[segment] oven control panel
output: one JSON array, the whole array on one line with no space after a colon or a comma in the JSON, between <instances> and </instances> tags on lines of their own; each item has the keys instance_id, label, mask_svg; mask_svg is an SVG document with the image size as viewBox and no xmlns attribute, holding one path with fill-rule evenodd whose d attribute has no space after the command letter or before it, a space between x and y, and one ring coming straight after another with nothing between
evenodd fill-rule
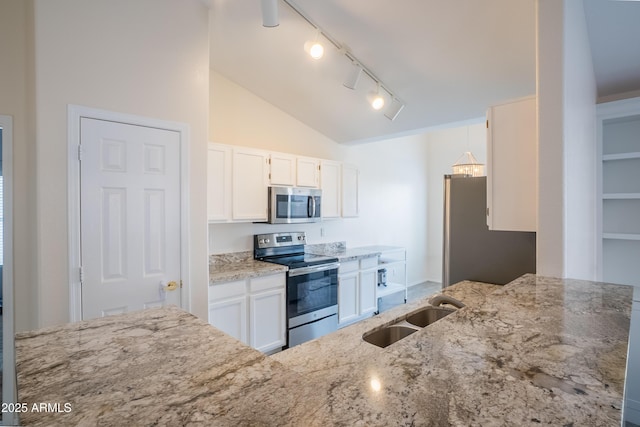
<instances>
[{"instance_id":1,"label":"oven control panel","mask_svg":"<svg viewBox=\"0 0 640 427\"><path fill-rule=\"evenodd\" d=\"M254 247L260 249L278 247L283 247L297 245L302 245L306 244L306 236L304 232L284 232L280 233L259 234L254 236Z\"/></svg>"}]
</instances>

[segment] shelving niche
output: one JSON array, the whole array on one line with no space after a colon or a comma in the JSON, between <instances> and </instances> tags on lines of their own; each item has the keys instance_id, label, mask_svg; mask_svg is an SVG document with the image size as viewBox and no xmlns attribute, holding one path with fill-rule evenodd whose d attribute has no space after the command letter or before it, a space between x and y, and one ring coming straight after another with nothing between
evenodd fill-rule
<instances>
[{"instance_id":1,"label":"shelving niche","mask_svg":"<svg viewBox=\"0 0 640 427\"><path fill-rule=\"evenodd\" d=\"M380 298L400 292L404 292L404 298L406 303L407 297L406 252L405 248L395 247L388 247L381 251L378 263L378 269L386 268L387 272L387 286L378 286L376 297Z\"/></svg>"},{"instance_id":2,"label":"shelving niche","mask_svg":"<svg viewBox=\"0 0 640 427\"><path fill-rule=\"evenodd\" d=\"M601 205L600 209L601 227L600 254L599 258L600 276L603 281L626 284L640 284L640 265L637 261L640 257L640 99L633 99L602 104L598 106L598 122L601 151Z\"/></svg>"}]
</instances>

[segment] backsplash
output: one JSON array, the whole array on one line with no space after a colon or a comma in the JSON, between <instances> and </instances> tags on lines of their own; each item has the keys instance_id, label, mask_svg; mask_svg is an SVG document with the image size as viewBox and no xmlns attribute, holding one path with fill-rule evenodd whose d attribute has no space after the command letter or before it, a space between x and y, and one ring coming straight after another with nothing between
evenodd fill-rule
<instances>
[{"instance_id":1,"label":"backsplash","mask_svg":"<svg viewBox=\"0 0 640 427\"><path fill-rule=\"evenodd\" d=\"M241 262L253 259L253 251L244 251L242 252L236 252L219 254L215 254L209 255L209 265L214 266L217 264L225 264L233 262Z\"/></svg>"},{"instance_id":2,"label":"backsplash","mask_svg":"<svg viewBox=\"0 0 640 427\"><path fill-rule=\"evenodd\" d=\"M305 246L305 251L309 253L335 253L344 252L346 249L346 241L340 241L342 242L337 242L314 244L309 244Z\"/></svg>"}]
</instances>

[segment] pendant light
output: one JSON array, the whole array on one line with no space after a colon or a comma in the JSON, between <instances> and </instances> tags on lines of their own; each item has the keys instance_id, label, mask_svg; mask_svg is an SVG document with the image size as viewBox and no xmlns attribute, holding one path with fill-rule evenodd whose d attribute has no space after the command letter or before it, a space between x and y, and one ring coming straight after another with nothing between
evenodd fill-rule
<instances>
[{"instance_id":1,"label":"pendant light","mask_svg":"<svg viewBox=\"0 0 640 427\"><path fill-rule=\"evenodd\" d=\"M467 151L460 157L452 167L454 174L460 174L469 175L475 177L484 175L484 165L478 162L471 152Z\"/></svg>"},{"instance_id":2,"label":"pendant light","mask_svg":"<svg viewBox=\"0 0 640 427\"><path fill-rule=\"evenodd\" d=\"M484 164L479 163L471 152L472 151L466 151L452 166L454 174L458 174L469 175L473 177L482 176L484 175ZM467 150L469 145L469 126L467 126Z\"/></svg>"}]
</instances>

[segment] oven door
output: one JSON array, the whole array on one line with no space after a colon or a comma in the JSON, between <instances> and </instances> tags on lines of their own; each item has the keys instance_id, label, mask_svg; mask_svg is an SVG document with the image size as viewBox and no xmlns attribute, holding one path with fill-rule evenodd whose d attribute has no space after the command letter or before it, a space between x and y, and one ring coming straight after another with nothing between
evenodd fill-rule
<instances>
[{"instance_id":1,"label":"oven door","mask_svg":"<svg viewBox=\"0 0 640 427\"><path fill-rule=\"evenodd\" d=\"M287 297L289 328L295 327L313 320L318 311L337 311L338 275L338 263L330 263L290 270L288 274L287 285Z\"/></svg>"}]
</instances>

